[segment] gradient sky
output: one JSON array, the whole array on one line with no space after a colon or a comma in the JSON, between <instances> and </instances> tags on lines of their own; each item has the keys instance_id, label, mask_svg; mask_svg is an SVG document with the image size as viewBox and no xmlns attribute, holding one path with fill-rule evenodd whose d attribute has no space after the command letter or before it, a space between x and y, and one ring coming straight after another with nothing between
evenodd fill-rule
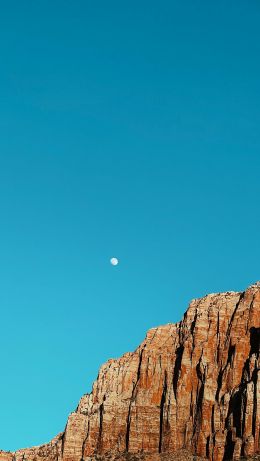
<instances>
[{"instance_id":1,"label":"gradient sky","mask_svg":"<svg viewBox=\"0 0 260 461\"><path fill-rule=\"evenodd\" d=\"M64 428L68 413L74 410L81 395L90 390L100 365L107 359L135 349L150 327L180 320L191 298L226 290L241 290L260 278L259 222L260 194L260 4L258 0L246 1L236 0L128 1L10 0L1 5L0 30L0 297L1 321L0 346L0 448L11 449L46 442ZM120 264L113 268L109 262L111 256L119 257Z\"/></svg>"}]
</instances>

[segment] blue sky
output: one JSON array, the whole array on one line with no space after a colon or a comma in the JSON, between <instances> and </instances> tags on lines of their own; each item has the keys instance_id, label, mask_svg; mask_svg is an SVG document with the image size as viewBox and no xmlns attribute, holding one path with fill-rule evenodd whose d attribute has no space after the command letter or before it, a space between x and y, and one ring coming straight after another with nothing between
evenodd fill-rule
<instances>
[{"instance_id":1,"label":"blue sky","mask_svg":"<svg viewBox=\"0 0 260 461\"><path fill-rule=\"evenodd\" d=\"M0 30L0 220L0 298L1 320L0 349L1 378L0 383L0 448L12 449L46 442L64 428L68 413L75 408L81 395L89 390L101 363L136 347L150 327L180 320L191 298L226 290L241 290L259 278L260 109L260 5L258 1L133 1L10 1L1 7ZM113 268L109 263L110 256L118 256L120 264Z\"/></svg>"}]
</instances>

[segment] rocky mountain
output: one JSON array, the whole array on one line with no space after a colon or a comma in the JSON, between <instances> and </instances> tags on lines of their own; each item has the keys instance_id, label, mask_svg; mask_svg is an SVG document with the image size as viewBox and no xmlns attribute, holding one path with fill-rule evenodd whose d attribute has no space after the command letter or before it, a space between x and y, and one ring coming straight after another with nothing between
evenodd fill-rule
<instances>
[{"instance_id":1,"label":"rocky mountain","mask_svg":"<svg viewBox=\"0 0 260 461\"><path fill-rule=\"evenodd\" d=\"M217 461L257 456L260 451L260 285L259 281L244 292L228 292L220 294L211 294L191 302L182 320L178 323L165 325L149 330L143 343L132 353L126 353L118 360L110 360L101 367L91 393L82 397L76 410L69 416L65 430L48 444L38 447L19 450L15 453L0 452L0 461L88 461L96 459L141 460L189 460L199 457Z\"/></svg>"}]
</instances>

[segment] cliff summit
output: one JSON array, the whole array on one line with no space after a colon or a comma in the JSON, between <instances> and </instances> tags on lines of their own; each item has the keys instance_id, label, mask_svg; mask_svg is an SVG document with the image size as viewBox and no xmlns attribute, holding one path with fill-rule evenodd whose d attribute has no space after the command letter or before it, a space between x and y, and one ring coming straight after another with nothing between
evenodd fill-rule
<instances>
[{"instance_id":1,"label":"cliff summit","mask_svg":"<svg viewBox=\"0 0 260 461\"><path fill-rule=\"evenodd\" d=\"M110 360L101 367L91 393L82 397L76 410L69 416L65 430L49 443L43 446L19 450L14 453L0 452L0 461L90 461L96 459L143 459L151 461L177 459L191 459L195 456L217 461L256 456L260 451L260 282L256 282L244 292L232 292L213 294L192 301L180 323L170 324L149 330L143 343L132 353L128 353L116 360Z\"/></svg>"}]
</instances>

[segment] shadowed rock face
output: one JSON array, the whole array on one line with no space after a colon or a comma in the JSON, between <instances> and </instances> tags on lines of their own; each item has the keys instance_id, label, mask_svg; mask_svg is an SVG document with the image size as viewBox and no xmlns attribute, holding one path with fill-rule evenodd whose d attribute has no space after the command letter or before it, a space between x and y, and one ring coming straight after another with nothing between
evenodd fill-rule
<instances>
[{"instance_id":1,"label":"shadowed rock face","mask_svg":"<svg viewBox=\"0 0 260 461\"><path fill-rule=\"evenodd\" d=\"M149 330L145 339L135 352L126 354L117 360L110 360L102 366L91 393L83 396L75 412L70 414L65 430L50 443L42 446L10 453L0 452L0 461L22 460L49 461L78 461L95 459L99 456L121 456L126 459L136 453L135 459L166 460L169 455L180 453L184 450L191 454L217 461L254 455L260 452L260 360L259 355L260 333L260 284L256 283L242 293L232 292L213 294L192 301L182 321L176 324L170 324Z\"/></svg>"}]
</instances>

